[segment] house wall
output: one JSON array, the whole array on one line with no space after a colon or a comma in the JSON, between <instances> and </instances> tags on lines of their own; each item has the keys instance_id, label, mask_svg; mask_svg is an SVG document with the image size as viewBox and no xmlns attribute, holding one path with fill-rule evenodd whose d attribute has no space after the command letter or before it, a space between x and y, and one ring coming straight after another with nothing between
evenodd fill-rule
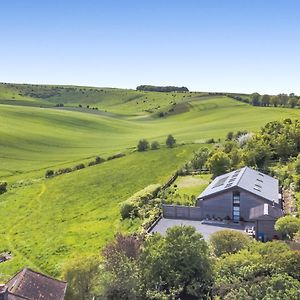
<instances>
[{"instance_id":1,"label":"house wall","mask_svg":"<svg viewBox=\"0 0 300 300\"><path fill-rule=\"evenodd\" d=\"M263 241L268 241L272 240L274 236L277 236L278 238L282 238L281 237L280 233L276 232L274 228L274 227L276 220L257 220L256 222L256 226L255 230L256 234L256 238L259 238L260 234L263 234Z\"/></svg>"},{"instance_id":2,"label":"house wall","mask_svg":"<svg viewBox=\"0 0 300 300\"><path fill-rule=\"evenodd\" d=\"M206 218L207 214L211 217L213 216L217 217L224 218L228 215L232 220L233 198L233 191L240 191L240 216L244 218L245 222L249 220L250 209L256 206L260 205L264 203L269 203L269 201L256 195L250 193L239 188L228 190L218 194L213 195L206 197L202 200L198 200L197 207L198 205L201 209L202 218Z\"/></svg>"}]
</instances>

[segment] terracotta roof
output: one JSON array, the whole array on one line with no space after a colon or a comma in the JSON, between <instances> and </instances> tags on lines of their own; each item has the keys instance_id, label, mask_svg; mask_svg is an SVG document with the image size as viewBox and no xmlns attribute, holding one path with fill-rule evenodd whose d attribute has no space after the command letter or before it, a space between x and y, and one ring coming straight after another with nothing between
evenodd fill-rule
<instances>
[{"instance_id":1,"label":"terracotta roof","mask_svg":"<svg viewBox=\"0 0 300 300\"><path fill-rule=\"evenodd\" d=\"M18 300L22 299L35 300L63 300L65 295L67 284L66 282L55 279L40 273L34 271L28 268L25 268L14 276L14 277L7 282L6 285L8 287L9 295L8 300Z\"/></svg>"}]
</instances>

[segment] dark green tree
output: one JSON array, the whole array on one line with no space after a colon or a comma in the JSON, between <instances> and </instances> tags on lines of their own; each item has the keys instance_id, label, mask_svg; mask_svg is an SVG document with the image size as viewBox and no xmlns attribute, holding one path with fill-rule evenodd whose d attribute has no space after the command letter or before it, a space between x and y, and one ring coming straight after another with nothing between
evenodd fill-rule
<instances>
[{"instance_id":1,"label":"dark green tree","mask_svg":"<svg viewBox=\"0 0 300 300\"><path fill-rule=\"evenodd\" d=\"M225 173L229 170L230 166L230 159L228 155L224 152L220 150L218 150L208 159L207 164L208 167L214 178L215 177L221 175Z\"/></svg>"},{"instance_id":2,"label":"dark green tree","mask_svg":"<svg viewBox=\"0 0 300 300\"><path fill-rule=\"evenodd\" d=\"M167 147L171 148L175 146L176 142L176 140L171 134L169 135L168 136L166 140L166 143Z\"/></svg>"},{"instance_id":3,"label":"dark green tree","mask_svg":"<svg viewBox=\"0 0 300 300\"><path fill-rule=\"evenodd\" d=\"M265 94L264 94L261 99L261 102L262 106L269 106L270 104L271 99L269 95Z\"/></svg>"},{"instance_id":4,"label":"dark green tree","mask_svg":"<svg viewBox=\"0 0 300 300\"><path fill-rule=\"evenodd\" d=\"M151 150L155 150L159 149L159 143L157 141L153 141L151 144Z\"/></svg>"},{"instance_id":5,"label":"dark green tree","mask_svg":"<svg viewBox=\"0 0 300 300\"><path fill-rule=\"evenodd\" d=\"M0 182L0 195L6 192L7 190L7 182Z\"/></svg>"},{"instance_id":6,"label":"dark green tree","mask_svg":"<svg viewBox=\"0 0 300 300\"><path fill-rule=\"evenodd\" d=\"M143 151L147 151L149 148L149 143L146 139L143 139L139 140L137 147L137 150L141 152Z\"/></svg>"},{"instance_id":7,"label":"dark green tree","mask_svg":"<svg viewBox=\"0 0 300 300\"><path fill-rule=\"evenodd\" d=\"M259 106L260 104L260 94L257 93L253 93L251 96L251 104L254 106Z\"/></svg>"},{"instance_id":8,"label":"dark green tree","mask_svg":"<svg viewBox=\"0 0 300 300\"><path fill-rule=\"evenodd\" d=\"M147 240L140 258L143 282L145 290L147 290L147 294L153 296L149 298L156 299L210 299L209 297L212 281L212 272L211 263L209 258L208 247L201 234L196 232L195 228L190 226L177 226L168 229L165 237L157 234L151 237Z\"/></svg>"}]
</instances>

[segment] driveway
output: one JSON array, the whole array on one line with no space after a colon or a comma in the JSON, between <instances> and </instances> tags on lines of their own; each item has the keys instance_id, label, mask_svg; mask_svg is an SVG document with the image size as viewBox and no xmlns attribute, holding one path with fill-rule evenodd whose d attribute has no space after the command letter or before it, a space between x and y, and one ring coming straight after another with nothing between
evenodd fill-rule
<instances>
[{"instance_id":1,"label":"driveway","mask_svg":"<svg viewBox=\"0 0 300 300\"><path fill-rule=\"evenodd\" d=\"M183 225L189 225L195 227L196 230L202 234L205 240L209 240L210 235L216 232L221 230L228 229L237 231L244 232L244 226L240 226L239 224L230 224L230 225L218 223L209 223L205 221L179 220L181 219L170 219L162 218L150 232L150 233L154 233L157 232L163 235L166 233L167 229L174 226Z\"/></svg>"}]
</instances>

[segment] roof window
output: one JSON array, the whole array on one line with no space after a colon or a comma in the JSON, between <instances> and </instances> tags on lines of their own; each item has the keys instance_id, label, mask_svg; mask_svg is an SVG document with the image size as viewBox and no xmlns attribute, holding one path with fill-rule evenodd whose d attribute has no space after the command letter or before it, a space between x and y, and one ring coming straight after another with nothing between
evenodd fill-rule
<instances>
[{"instance_id":1,"label":"roof window","mask_svg":"<svg viewBox=\"0 0 300 300\"><path fill-rule=\"evenodd\" d=\"M224 185L224 184L228 178L228 176L226 177L220 178L213 187L214 188Z\"/></svg>"}]
</instances>

